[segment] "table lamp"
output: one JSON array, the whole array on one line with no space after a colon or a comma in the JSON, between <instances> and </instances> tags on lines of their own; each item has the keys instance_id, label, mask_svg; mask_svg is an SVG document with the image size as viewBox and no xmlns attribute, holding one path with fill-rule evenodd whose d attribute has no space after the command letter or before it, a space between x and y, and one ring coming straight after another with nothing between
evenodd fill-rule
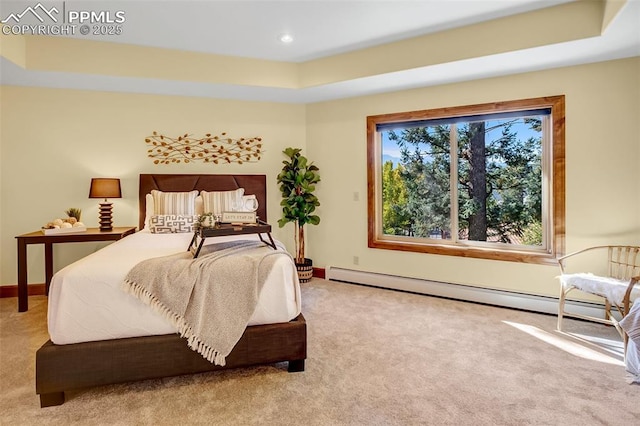
<instances>
[{"instance_id":1,"label":"table lamp","mask_svg":"<svg viewBox=\"0 0 640 426\"><path fill-rule=\"evenodd\" d=\"M117 178L92 178L90 189L89 198L104 198L104 202L99 204L99 215L100 231L108 231L112 230L112 203L107 202L107 198L121 198L121 193L120 180Z\"/></svg>"}]
</instances>

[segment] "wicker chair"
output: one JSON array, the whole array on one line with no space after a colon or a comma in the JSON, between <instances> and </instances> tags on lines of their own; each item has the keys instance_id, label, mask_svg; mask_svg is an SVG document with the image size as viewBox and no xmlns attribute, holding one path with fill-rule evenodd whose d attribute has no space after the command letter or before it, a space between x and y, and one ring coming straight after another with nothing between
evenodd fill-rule
<instances>
[{"instance_id":1,"label":"wicker chair","mask_svg":"<svg viewBox=\"0 0 640 426\"><path fill-rule=\"evenodd\" d=\"M562 320L564 316L579 318L615 326L622 337L626 346L628 338L618 323L622 318L628 314L633 301L640 296L640 246L599 246L585 249L566 255L558 259L562 274L560 276L561 288L559 301L557 329L562 331ZM567 294L574 289L604 298L605 304L605 318L599 318L565 311L565 303ZM597 275L589 273L567 273L567 259L590 252L600 252L603 258L605 251L607 255L607 274ZM612 312L612 307L616 308L619 318L615 317Z\"/></svg>"}]
</instances>

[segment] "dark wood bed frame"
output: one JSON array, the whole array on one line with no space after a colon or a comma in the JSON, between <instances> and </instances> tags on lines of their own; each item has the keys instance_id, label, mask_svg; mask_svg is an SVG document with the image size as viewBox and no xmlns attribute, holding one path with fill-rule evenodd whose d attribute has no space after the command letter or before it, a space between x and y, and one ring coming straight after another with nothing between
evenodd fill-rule
<instances>
[{"instance_id":1,"label":"dark wood bed frame","mask_svg":"<svg viewBox=\"0 0 640 426\"><path fill-rule=\"evenodd\" d=\"M41 407L64 404L66 391L96 386L180 375L263 364L288 362L288 372L304 371L305 365L307 341L306 323L302 313L297 318L287 323L272 324L248 327L226 360L226 366L222 367L208 362L199 354L188 348L186 341L177 334L119 339L64 345L56 345L48 340L36 353L36 392L40 397ZM192 190L221 191L245 188L245 194L255 194L259 203L258 216L266 222L266 177L262 175L199 175L141 174L139 191L140 209L140 229L142 229L146 212L145 195L153 189L165 191L188 191Z\"/></svg>"}]
</instances>

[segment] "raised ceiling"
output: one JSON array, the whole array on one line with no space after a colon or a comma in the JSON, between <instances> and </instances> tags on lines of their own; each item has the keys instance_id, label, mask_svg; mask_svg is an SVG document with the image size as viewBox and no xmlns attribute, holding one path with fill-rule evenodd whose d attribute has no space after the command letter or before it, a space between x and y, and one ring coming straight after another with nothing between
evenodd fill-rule
<instances>
[{"instance_id":1,"label":"raised ceiling","mask_svg":"<svg viewBox=\"0 0 640 426\"><path fill-rule=\"evenodd\" d=\"M100 37L76 33L74 37L2 35L1 84L11 85L161 94L304 103L447 83L640 55L640 1L500 0L355 1L236 1L140 1L42 2L47 6L58 4L66 10L122 11L126 19L121 25L122 34ZM9 26L14 23L8 17L38 3L2 1L0 16ZM289 44L280 43L279 35L290 33L295 39Z\"/></svg>"}]
</instances>

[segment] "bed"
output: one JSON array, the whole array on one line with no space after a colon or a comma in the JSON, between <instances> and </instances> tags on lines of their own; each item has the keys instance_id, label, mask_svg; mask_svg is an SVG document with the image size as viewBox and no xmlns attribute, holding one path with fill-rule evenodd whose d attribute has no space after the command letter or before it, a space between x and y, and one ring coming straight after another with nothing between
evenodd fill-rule
<instances>
[{"instance_id":1,"label":"bed","mask_svg":"<svg viewBox=\"0 0 640 426\"><path fill-rule=\"evenodd\" d=\"M105 255L110 253L116 255L115 265L121 268L138 261L136 254L139 244L145 246L152 237L148 233L147 196L153 189L166 192L203 191L228 191L244 187L245 194L253 194L258 202L257 216L266 222L266 177L262 175L197 175L141 174L139 184L139 232L112 244L60 271L54 276L49 297L49 333L51 338L36 352L36 392L40 397L41 407L64 404L65 391L103 385L264 364L287 362L289 372L304 371L306 355L306 323L299 307L299 289L296 278L295 291L285 290L287 296L277 309L268 304L267 299L278 300L279 281L289 280L289 266L283 263L270 274L261 294L256 310L240 339L226 359L226 366L215 365L188 347L185 339L181 338L170 325L157 318L147 310L124 306L113 299L131 297L99 282L113 281L118 276L108 277L114 267L104 266L94 279L98 282L93 288L82 282L84 271L95 271ZM84 318L67 318L67 302L58 294L65 289L79 289L71 295L86 302L90 299L100 301L96 306L87 305ZM191 235L168 235L151 255L161 255L178 247L187 248ZM113 318L114 311L118 319L116 330L102 325L101 316ZM85 292L88 286L94 292ZM127 303L136 304L130 298ZM295 265L291 273L295 276Z\"/></svg>"}]
</instances>

